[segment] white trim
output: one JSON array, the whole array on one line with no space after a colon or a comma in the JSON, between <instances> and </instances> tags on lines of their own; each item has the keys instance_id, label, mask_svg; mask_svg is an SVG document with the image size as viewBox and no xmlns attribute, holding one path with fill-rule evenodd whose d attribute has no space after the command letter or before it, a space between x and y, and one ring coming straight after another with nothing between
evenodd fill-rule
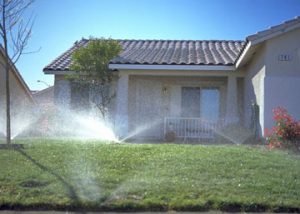
<instances>
[{"instance_id":1,"label":"white trim","mask_svg":"<svg viewBox=\"0 0 300 214\"><path fill-rule=\"evenodd\" d=\"M198 70L199 71L203 70L210 71L214 70L215 71L233 71L235 70L235 66L234 65L230 66L218 65L151 65L129 64L109 64L109 68L112 69L132 70L187 70L194 71Z\"/></svg>"},{"instance_id":2,"label":"white trim","mask_svg":"<svg viewBox=\"0 0 300 214\"><path fill-rule=\"evenodd\" d=\"M247 45L240 56L239 55L237 62L236 60L235 67L237 68L239 67L243 60L247 55L248 52L251 47L252 43L250 40Z\"/></svg>"},{"instance_id":3,"label":"white trim","mask_svg":"<svg viewBox=\"0 0 300 214\"><path fill-rule=\"evenodd\" d=\"M236 60L235 67L237 68L241 65L244 59L247 58L249 52L252 47L261 43L265 41L281 35L285 33L289 32L300 27L300 23L297 23L297 24L282 28L273 32L271 32L262 36L257 35L257 38L252 39L250 38L246 47L243 51L241 55L239 56L237 62ZM249 36L247 38L251 37L253 36Z\"/></svg>"},{"instance_id":4,"label":"white trim","mask_svg":"<svg viewBox=\"0 0 300 214\"><path fill-rule=\"evenodd\" d=\"M226 71L206 71L208 70L201 71L197 71L185 70L187 71L179 70L121 70L120 68L119 72L123 74L133 75L140 76L138 75L147 76L173 76L198 77L202 77L206 76L210 77L215 76L219 76L224 77L229 76L244 77L245 73L244 70Z\"/></svg>"},{"instance_id":5,"label":"white trim","mask_svg":"<svg viewBox=\"0 0 300 214\"><path fill-rule=\"evenodd\" d=\"M47 70L43 71L45 73L43 74L48 74L61 75L65 75L76 74L76 72L74 71L70 71L66 70L62 71L64 70Z\"/></svg>"},{"instance_id":6,"label":"white trim","mask_svg":"<svg viewBox=\"0 0 300 214\"><path fill-rule=\"evenodd\" d=\"M298 28L300 27L300 23L298 23L298 24L290 26L286 28L280 29L274 32L272 32L269 34L257 38L252 40L252 44L255 45L259 44L260 43L273 38L288 32Z\"/></svg>"}]
</instances>

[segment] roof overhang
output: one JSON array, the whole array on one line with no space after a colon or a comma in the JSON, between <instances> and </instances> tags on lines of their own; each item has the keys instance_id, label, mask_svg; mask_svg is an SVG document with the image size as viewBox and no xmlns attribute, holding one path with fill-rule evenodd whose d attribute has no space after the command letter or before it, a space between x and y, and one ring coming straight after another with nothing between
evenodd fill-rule
<instances>
[{"instance_id":1,"label":"roof overhang","mask_svg":"<svg viewBox=\"0 0 300 214\"><path fill-rule=\"evenodd\" d=\"M287 23L289 22L273 27L269 29L258 33L247 37L246 40L247 40L247 44L240 55L235 63L235 67L238 68L246 64L251 58L251 57L260 46L261 45L266 41L291 31L300 28L300 22L298 21L295 23ZM295 22L295 20L291 20L290 22Z\"/></svg>"},{"instance_id":2,"label":"roof overhang","mask_svg":"<svg viewBox=\"0 0 300 214\"><path fill-rule=\"evenodd\" d=\"M252 42L252 45L256 45L265 41L281 35L283 34L299 28L300 28L300 23L298 23L293 25L287 26L282 26L282 28L272 30L272 28L266 31L268 31L268 32L262 35L258 36L252 35L253 36L249 36L246 38Z\"/></svg>"},{"instance_id":3,"label":"roof overhang","mask_svg":"<svg viewBox=\"0 0 300 214\"><path fill-rule=\"evenodd\" d=\"M74 71L64 70L44 70L44 72L43 70L44 74L48 74L61 75L72 75L78 73Z\"/></svg>"},{"instance_id":4,"label":"roof overhang","mask_svg":"<svg viewBox=\"0 0 300 214\"><path fill-rule=\"evenodd\" d=\"M234 71L236 66L232 65L184 65L154 65L134 64L109 64L109 68L113 70L169 70L196 71Z\"/></svg>"}]
</instances>

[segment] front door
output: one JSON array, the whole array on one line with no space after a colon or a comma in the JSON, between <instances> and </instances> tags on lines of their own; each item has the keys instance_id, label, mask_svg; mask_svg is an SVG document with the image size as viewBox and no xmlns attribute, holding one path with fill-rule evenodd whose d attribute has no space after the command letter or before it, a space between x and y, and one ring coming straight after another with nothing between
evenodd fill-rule
<instances>
[{"instance_id":1,"label":"front door","mask_svg":"<svg viewBox=\"0 0 300 214\"><path fill-rule=\"evenodd\" d=\"M162 85L160 82L153 80L147 80L137 79L136 102L136 123L135 130L137 133L137 138L152 139L157 139L161 138L163 130L162 129L162 124L163 120L162 115Z\"/></svg>"}]
</instances>

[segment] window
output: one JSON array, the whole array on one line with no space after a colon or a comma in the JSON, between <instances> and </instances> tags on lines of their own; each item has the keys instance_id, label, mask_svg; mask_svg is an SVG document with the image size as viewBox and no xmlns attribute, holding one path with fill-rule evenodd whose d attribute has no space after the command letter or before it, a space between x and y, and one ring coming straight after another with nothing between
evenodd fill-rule
<instances>
[{"instance_id":1,"label":"window","mask_svg":"<svg viewBox=\"0 0 300 214\"><path fill-rule=\"evenodd\" d=\"M211 88L189 87L182 87L182 102L181 109L182 117L199 117L205 120L213 121L215 122L219 119L220 97L220 93L218 88Z\"/></svg>"},{"instance_id":2,"label":"window","mask_svg":"<svg viewBox=\"0 0 300 214\"><path fill-rule=\"evenodd\" d=\"M194 87L183 87L182 90L182 103L181 108L183 118L184 117L200 117L200 88Z\"/></svg>"},{"instance_id":3,"label":"window","mask_svg":"<svg viewBox=\"0 0 300 214\"><path fill-rule=\"evenodd\" d=\"M201 118L205 119L203 120L208 120L213 122L217 122L219 118L219 108L220 94L218 89L216 88L203 88L205 89L201 89L201 102L200 106L201 110L200 109L201 114Z\"/></svg>"},{"instance_id":4,"label":"window","mask_svg":"<svg viewBox=\"0 0 300 214\"><path fill-rule=\"evenodd\" d=\"M87 84L82 84L74 82L72 82L71 85L71 106L73 109L74 110L86 110L90 107L89 96L89 85Z\"/></svg>"}]
</instances>

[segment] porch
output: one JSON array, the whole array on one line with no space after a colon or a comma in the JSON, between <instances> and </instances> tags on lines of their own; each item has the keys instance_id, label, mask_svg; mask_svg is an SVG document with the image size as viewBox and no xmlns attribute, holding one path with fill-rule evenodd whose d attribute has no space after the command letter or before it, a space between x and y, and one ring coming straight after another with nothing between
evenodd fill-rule
<instances>
[{"instance_id":1,"label":"porch","mask_svg":"<svg viewBox=\"0 0 300 214\"><path fill-rule=\"evenodd\" d=\"M171 132L175 135L176 139L186 140L191 139L198 140L209 139L213 139L215 135L215 130L226 124L235 123L239 121L243 118L243 78L231 75L203 76L177 76L173 75L167 76L163 76L127 74L122 73L118 82L118 89L116 107L116 124L118 124L118 134L121 136L129 136L133 139L165 140L166 135Z\"/></svg>"},{"instance_id":2,"label":"porch","mask_svg":"<svg viewBox=\"0 0 300 214\"><path fill-rule=\"evenodd\" d=\"M199 140L209 141L214 139L219 129L224 125L223 120L221 123L221 121L217 123L212 121L206 121L200 118L168 117L167 116L164 120L164 136L166 141L172 141L176 139L179 139L183 141L191 140L196 140L201 141Z\"/></svg>"}]
</instances>

